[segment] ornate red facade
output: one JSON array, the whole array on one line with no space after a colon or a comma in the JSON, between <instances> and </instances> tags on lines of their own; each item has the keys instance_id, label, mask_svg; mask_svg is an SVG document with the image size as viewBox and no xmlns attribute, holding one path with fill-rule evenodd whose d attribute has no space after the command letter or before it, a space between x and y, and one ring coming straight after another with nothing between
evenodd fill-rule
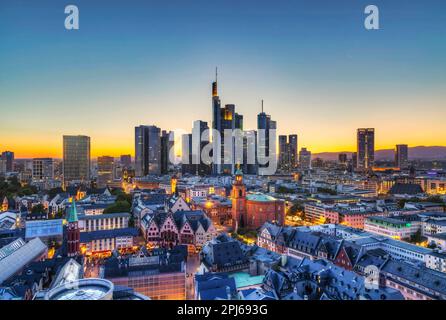
<instances>
[{"instance_id":1,"label":"ornate red facade","mask_svg":"<svg viewBox=\"0 0 446 320\"><path fill-rule=\"evenodd\" d=\"M254 230L259 228L266 222L273 222L283 226L285 218L285 202L263 194L246 194L246 188L243 182L243 176L241 171L237 171L231 194L232 200L232 210L233 226L235 230L238 228L245 228Z\"/></svg>"}]
</instances>

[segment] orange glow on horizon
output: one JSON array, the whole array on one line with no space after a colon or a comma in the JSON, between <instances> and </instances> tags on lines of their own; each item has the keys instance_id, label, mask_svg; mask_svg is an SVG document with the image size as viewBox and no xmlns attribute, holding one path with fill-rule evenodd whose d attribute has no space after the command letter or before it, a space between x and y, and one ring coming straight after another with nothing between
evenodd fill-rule
<instances>
[{"instance_id":1,"label":"orange glow on horizon","mask_svg":"<svg viewBox=\"0 0 446 320\"><path fill-rule=\"evenodd\" d=\"M44 134L36 132L31 137L26 133L20 134L15 136L11 133L2 136L1 147L3 151L9 150L14 152L16 158L34 158L41 157L62 158L62 134L57 133L51 134ZM130 154L134 157L134 138L132 133L111 136L90 134L79 131L77 134L83 134L91 136L91 157L95 158L106 155L116 157L125 154ZM342 136L335 139L326 137L327 133L321 132L318 136L313 135L306 137L299 137L298 144L299 151L302 147L306 147L314 154L324 152L356 152L356 137L354 129L351 134ZM376 143L375 150L390 149L394 149L396 144L405 143L410 147L423 146L446 146L446 142L444 138L439 136L410 138L405 139L388 135L377 130ZM175 153L177 157L181 157L181 135L176 133L175 136ZM283 134L278 132L277 135Z\"/></svg>"},{"instance_id":2,"label":"orange glow on horizon","mask_svg":"<svg viewBox=\"0 0 446 320\"><path fill-rule=\"evenodd\" d=\"M44 148L34 144L27 145L19 144L17 145L9 143L11 144L2 145L2 151L13 151L15 154L15 158L37 158L41 157L62 158L62 143L58 146L52 145ZM96 147L92 139L91 146L91 157L96 158L100 156L106 156L119 157L120 155L129 154L134 158L134 147L126 145L120 145ZM312 152L313 155L319 153L325 153L356 152L356 146L316 146L312 147L311 145L306 144L304 145L299 145L299 150L303 147L307 147L308 150ZM438 142L419 144L409 144L409 148L420 146L446 146L446 143L442 143ZM380 145L374 148L377 150L394 149L395 145ZM175 146L175 154L177 157L181 157L181 145L177 143Z\"/></svg>"}]
</instances>

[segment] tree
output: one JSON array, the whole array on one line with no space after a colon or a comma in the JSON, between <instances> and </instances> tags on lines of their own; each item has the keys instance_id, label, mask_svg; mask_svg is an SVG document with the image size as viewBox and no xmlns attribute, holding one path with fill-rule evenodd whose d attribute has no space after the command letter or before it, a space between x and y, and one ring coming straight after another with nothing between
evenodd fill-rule
<instances>
[{"instance_id":1,"label":"tree","mask_svg":"<svg viewBox=\"0 0 446 320\"><path fill-rule=\"evenodd\" d=\"M424 201L429 202L437 203L444 204L445 204L445 203L440 196L436 195L438 196L430 196Z\"/></svg>"},{"instance_id":2,"label":"tree","mask_svg":"<svg viewBox=\"0 0 446 320\"><path fill-rule=\"evenodd\" d=\"M331 195L337 195L337 192L334 190L327 188L320 187L316 189L318 190L316 191L323 193L325 193Z\"/></svg>"},{"instance_id":3,"label":"tree","mask_svg":"<svg viewBox=\"0 0 446 320\"><path fill-rule=\"evenodd\" d=\"M410 242L415 243L419 243L423 241L423 239L421 229L419 229L415 234L410 237Z\"/></svg>"},{"instance_id":4,"label":"tree","mask_svg":"<svg viewBox=\"0 0 446 320\"><path fill-rule=\"evenodd\" d=\"M35 206L31 209L31 214L36 214L45 213L45 209L42 204L39 204Z\"/></svg>"},{"instance_id":5,"label":"tree","mask_svg":"<svg viewBox=\"0 0 446 320\"><path fill-rule=\"evenodd\" d=\"M277 193L287 194L292 193L294 193L294 190L291 189L283 186L279 186L277 189Z\"/></svg>"},{"instance_id":6,"label":"tree","mask_svg":"<svg viewBox=\"0 0 446 320\"><path fill-rule=\"evenodd\" d=\"M117 195L117 197L116 201L125 201L129 203L132 203L132 196L131 194L121 193Z\"/></svg>"},{"instance_id":7,"label":"tree","mask_svg":"<svg viewBox=\"0 0 446 320\"><path fill-rule=\"evenodd\" d=\"M63 189L60 187L56 187L58 188L53 188L48 191L48 194L51 199L55 197L58 194L63 193Z\"/></svg>"},{"instance_id":8,"label":"tree","mask_svg":"<svg viewBox=\"0 0 446 320\"><path fill-rule=\"evenodd\" d=\"M431 249L436 249L437 247L436 243L432 242L426 246Z\"/></svg>"},{"instance_id":9,"label":"tree","mask_svg":"<svg viewBox=\"0 0 446 320\"><path fill-rule=\"evenodd\" d=\"M300 216L301 220L304 221L306 220L306 217L305 210L302 210Z\"/></svg>"},{"instance_id":10,"label":"tree","mask_svg":"<svg viewBox=\"0 0 446 320\"><path fill-rule=\"evenodd\" d=\"M302 213L304 211L304 207L301 202L295 202L290 208L288 212L290 214L288 215L294 216L298 214L298 213Z\"/></svg>"},{"instance_id":11,"label":"tree","mask_svg":"<svg viewBox=\"0 0 446 320\"><path fill-rule=\"evenodd\" d=\"M128 222L128 226L131 227L135 227L135 220L133 215L131 215Z\"/></svg>"},{"instance_id":12,"label":"tree","mask_svg":"<svg viewBox=\"0 0 446 320\"><path fill-rule=\"evenodd\" d=\"M109 206L105 209L103 213L106 214L111 213L130 212L131 206L127 201L116 201L115 203Z\"/></svg>"},{"instance_id":13,"label":"tree","mask_svg":"<svg viewBox=\"0 0 446 320\"><path fill-rule=\"evenodd\" d=\"M412 197L408 199L400 199L398 202L398 207L400 208L404 208L405 204L408 202L429 202L443 204L445 207L446 205L445 203L440 196L430 196L425 199L421 199L417 197Z\"/></svg>"}]
</instances>

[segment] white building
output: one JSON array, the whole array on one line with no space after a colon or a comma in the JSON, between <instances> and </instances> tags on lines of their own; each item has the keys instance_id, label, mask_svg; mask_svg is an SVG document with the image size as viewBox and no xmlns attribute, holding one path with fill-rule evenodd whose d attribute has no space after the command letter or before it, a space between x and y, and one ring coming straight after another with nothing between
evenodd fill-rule
<instances>
[{"instance_id":1,"label":"white building","mask_svg":"<svg viewBox=\"0 0 446 320\"><path fill-rule=\"evenodd\" d=\"M402 218L405 217L395 218L376 216L373 217L369 217L365 220L364 229L366 231L392 238L397 240L404 239L408 239L419 231L421 231L422 224L421 220L408 221Z\"/></svg>"}]
</instances>

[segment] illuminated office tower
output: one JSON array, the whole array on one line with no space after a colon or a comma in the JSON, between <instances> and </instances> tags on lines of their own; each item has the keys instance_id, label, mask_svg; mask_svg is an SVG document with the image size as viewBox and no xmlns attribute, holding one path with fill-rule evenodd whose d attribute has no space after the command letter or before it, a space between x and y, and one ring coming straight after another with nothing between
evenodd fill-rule
<instances>
[{"instance_id":1,"label":"illuminated office tower","mask_svg":"<svg viewBox=\"0 0 446 320\"><path fill-rule=\"evenodd\" d=\"M211 172L211 168L210 164L206 164L203 160L201 156L203 149L209 142L210 138L209 131L209 127L207 122L199 120L195 120L193 124L192 133L192 149L191 147L192 155L192 162L196 168L196 174L201 175L209 175Z\"/></svg>"},{"instance_id":2,"label":"illuminated office tower","mask_svg":"<svg viewBox=\"0 0 446 320\"><path fill-rule=\"evenodd\" d=\"M63 166L64 184L68 183L72 181L88 181L90 178L90 137L86 136L79 135L75 136L63 135Z\"/></svg>"},{"instance_id":3,"label":"illuminated office tower","mask_svg":"<svg viewBox=\"0 0 446 320\"><path fill-rule=\"evenodd\" d=\"M167 131L163 130L161 136L161 174L167 174L169 169L169 165L171 164L169 157L169 154L172 149L172 153L173 152L174 144L174 132L172 131Z\"/></svg>"},{"instance_id":4,"label":"illuminated office tower","mask_svg":"<svg viewBox=\"0 0 446 320\"><path fill-rule=\"evenodd\" d=\"M297 167L298 157L298 151L297 146L298 146L297 142L298 138L296 134L293 134L288 136L284 135L279 135L279 146L278 165L280 168L286 171Z\"/></svg>"},{"instance_id":5,"label":"illuminated office tower","mask_svg":"<svg viewBox=\"0 0 446 320\"><path fill-rule=\"evenodd\" d=\"M102 157L98 157L98 173L97 184L98 188L103 188L110 184L113 181L114 177L114 158L109 156L100 156Z\"/></svg>"},{"instance_id":6,"label":"illuminated office tower","mask_svg":"<svg viewBox=\"0 0 446 320\"><path fill-rule=\"evenodd\" d=\"M297 134L292 134L288 136L288 149L289 155L288 155L291 168L296 168L298 163L298 138Z\"/></svg>"},{"instance_id":7,"label":"illuminated office tower","mask_svg":"<svg viewBox=\"0 0 446 320\"><path fill-rule=\"evenodd\" d=\"M302 170L310 170L311 168L311 151L307 150L307 148L301 148L299 155L299 165Z\"/></svg>"},{"instance_id":8,"label":"illuminated office tower","mask_svg":"<svg viewBox=\"0 0 446 320\"><path fill-rule=\"evenodd\" d=\"M250 175L258 175L257 150L257 131L253 130L244 131L243 144L243 157L242 161L237 161L237 157L235 162L240 163L243 173Z\"/></svg>"},{"instance_id":9,"label":"illuminated office tower","mask_svg":"<svg viewBox=\"0 0 446 320\"><path fill-rule=\"evenodd\" d=\"M404 144L399 144L401 145L396 145L395 152L395 166L400 168L401 169L407 169L408 167L408 145Z\"/></svg>"},{"instance_id":10,"label":"illuminated office tower","mask_svg":"<svg viewBox=\"0 0 446 320\"><path fill-rule=\"evenodd\" d=\"M140 177L148 175L159 175L161 172L161 142L160 135L161 131L159 127L142 125L135 128L135 166L136 176Z\"/></svg>"},{"instance_id":11,"label":"illuminated office tower","mask_svg":"<svg viewBox=\"0 0 446 320\"><path fill-rule=\"evenodd\" d=\"M234 142L231 150L229 148L225 155L224 148L224 131L228 129L233 130L238 129L243 130L243 116L236 113L234 104L228 104L221 108L221 102L218 95L217 84L217 71L216 74L216 79L212 86L212 128L219 132L219 137L211 137L214 144L212 174L233 174L235 171L234 150ZM220 148L218 148L218 139L220 142ZM232 161L228 160L232 157ZM229 162L231 163L224 163Z\"/></svg>"},{"instance_id":12,"label":"illuminated office tower","mask_svg":"<svg viewBox=\"0 0 446 320\"><path fill-rule=\"evenodd\" d=\"M278 139L279 141L279 145L278 164L279 168L286 169L288 168L289 160L288 155L289 157L289 148L288 139L286 135L279 135Z\"/></svg>"},{"instance_id":13,"label":"illuminated office tower","mask_svg":"<svg viewBox=\"0 0 446 320\"><path fill-rule=\"evenodd\" d=\"M258 138L258 142L257 147L259 150L259 155L263 155L268 158L270 155L270 145L274 143L276 138L275 133L276 128L277 130L276 121L272 120L270 115L266 114L263 109L263 99L262 101L262 112L258 114L257 118ZM259 164L259 167L266 167L270 164ZM274 147L272 151L275 154L276 151ZM277 157L275 157L274 161L277 161ZM269 131L273 129L275 131ZM264 134L261 133L264 132Z\"/></svg>"},{"instance_id":14,"label":"illuminated office tower","mask_svg":"<svg viewBox=\"0 0 446 320\"><path fill-rule=\"evenodd\" d=\"M54 163L52 158L35 158L33 159L32 168L32 180L35 181L51 180L54 179Z\"/></svg>"},{"instance_id":15,"label":"illuminated office tower","mask_svg":"<svg viewBox=\"0 0 446 320\"><path fill-rule=\"evenodd\" d=\"M6 172L10 172L14 171L14 152L8 151L4 151L3 153L2 151L1 157L0 157L3 163L4 169L3 171Z\"/></svg>"},{"instance_id":16,"label":"illuminated office tower","mask_svg":"<svg viewBox=\"0 0 446 320\"><path fill-rule=\"evenodd\" d=\"M375 132L374 128L361 128L357 130L357 170L371 170L374 164L374 156L375 146L374 142Z\"/></svg>"},{"instance_id":17,"label":"illuminated office tower","mask_svg":"<svg viewBox=\"0 0 446 320\"><path fill-rule=\"evenodd\" d=\"M193 155L192 154L192 134L183 134L182 137L182 163L181 167L182 171L182 174L190 174L195 175L196 173L196 167L192 162Z\"/></svg>"}]
</instances>

